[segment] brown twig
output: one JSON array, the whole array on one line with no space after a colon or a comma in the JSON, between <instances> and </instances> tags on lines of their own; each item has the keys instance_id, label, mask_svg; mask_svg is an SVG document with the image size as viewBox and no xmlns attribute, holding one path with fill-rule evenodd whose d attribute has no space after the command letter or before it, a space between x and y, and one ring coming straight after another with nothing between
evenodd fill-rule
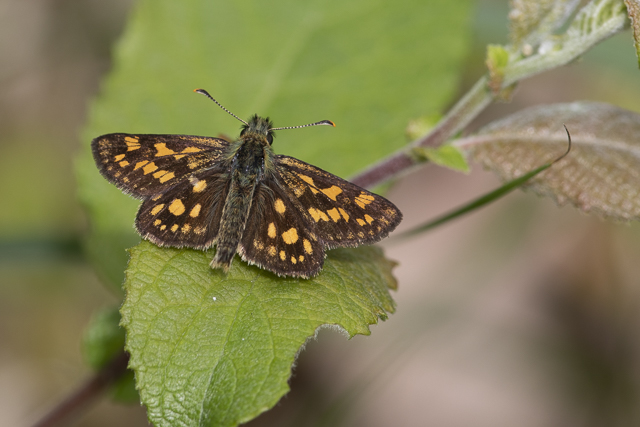
<instances>
[{"instance_id":1,"label":"brown twig","mask_svg":"<svg viewBox=\"0 0 640 427\"><path fill-rule=\"evenodd\" d=\"M74 393L68 397L33 425L32 427L50 427L59 426L69 422L73 417L79 415L80 411L99 397L118 379L122 377L126 372L129 359L129 354L123 351L117 355Z\"/></svg>"}]
</instances>

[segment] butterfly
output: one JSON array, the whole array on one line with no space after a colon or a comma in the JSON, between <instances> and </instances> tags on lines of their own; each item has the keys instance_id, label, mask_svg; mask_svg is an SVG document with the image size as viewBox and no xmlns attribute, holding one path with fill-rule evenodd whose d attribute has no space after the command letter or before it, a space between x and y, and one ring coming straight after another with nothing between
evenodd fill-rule
<instances>
[{"instance_id":1,"label":"butterfly","mask_svg":"<svg viewBox=\"0 0 640 427\"><path fill-rule=\"evenodd\" d=\"M271 148L276 130L322 125L336 126L333 122L326 120L301 126L274 128L271 120L254 115L246 122L230 112L203 89L196 89L244 124L239 137L235 141L205 136L112 133L97 137L91 142L92 152L100 173L108 180L124 192L142 200L135 222L135 227L141 236L159 246L186 247L204 250L216 246L216 252L210 266L228 271L236 252L244 261L282 276L308 278L316 275L322 270L326 249L372 244L386 237L401 222L402 214L394 204L384 198L312 165L288 156L276 155Z\"/></svg>"}]
</instances>

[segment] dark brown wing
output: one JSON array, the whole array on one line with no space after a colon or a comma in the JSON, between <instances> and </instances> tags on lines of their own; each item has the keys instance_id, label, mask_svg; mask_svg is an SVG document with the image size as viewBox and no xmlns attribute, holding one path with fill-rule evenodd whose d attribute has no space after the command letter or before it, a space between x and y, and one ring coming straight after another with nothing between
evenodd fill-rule
<instances>
[{"instance_id":1,"label":"dark brown wing","mask_svg":"<svg viewBox=\"0 0 640 427\"><path fill-rule=\"evenodd\" d=\"M219 161L225 149L230 143L226 140L217 138L182 135L125 134L115 133L100 136L92 141L92 152L101 174L123 191L138 198L159 194L176 185L201 170L212 167Z\"/></svg>"},{"instance_id":2,"label":"dark brown wing","mask_svg":"<svg viewBox=\"0 0 640 427\"><path fill-rule=\"evenodd\" d=\"M310 218L315 226L314 231L326 247L330 248L375 243L387 236L402 221L402 214L396 206L386 199L312 165L287 156L277 156L277 169L281 186L285 187L297 200L296 207Z\"/></svg>"},{"instance_id":3,"label":"dark brown wing","mask_svg":"<svg viewBox=\"0 0 640 427\"><path fill-rule=\"evenodd\" d=\"M215 242L218 233L222 211L228 191L229 180L226 171L219 165L218 167L193 174L165 192L154 197L148 197L141 205L138 212L135 225L142 237L160 246L187 247L198 249L205 249L211 247Z\"/></svg>"},{"instance_id":4,"label":"dark brown wing","mask_svg":"<svg viewBox=\"0 0 640 427\"><path fill-rule=\"evenodd\" d=\"M287 156L275 156L275 173L266 177L256 190L249 218L243 236L239 252L244 260L281 275L307 277L315 276L322 268L326 249L331 248L375 243L388 235L401 222L402 214L391 202L321 169Z\"/></svg>"},{"instance_id":5,"label":"dark brown wing","mask_svg":"<svg viewBox=\"0 0 640 427\"><path fill-rule=\"evenodd\" d=\"M310 217L300 213L300 208L295 205L299 202L288 193L287 189L280 186L273 180L265 180L258 187L255 192L250 213L239 248L239 253L243 260L283 276L294 276L307 278L316 275L322 267L325 256L323 245L314 231L315 226Z\"/></svg>"}]
</instances>

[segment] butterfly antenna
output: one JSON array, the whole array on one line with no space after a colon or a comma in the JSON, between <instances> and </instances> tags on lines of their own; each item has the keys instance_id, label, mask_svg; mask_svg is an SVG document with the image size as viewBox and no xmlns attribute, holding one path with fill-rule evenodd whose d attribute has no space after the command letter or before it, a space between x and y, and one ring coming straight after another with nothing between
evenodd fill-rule
<instances>
[{"instance_id":1,"label":"butterfly antenna","mask_svg":"<svg viewBox=\"0 0 640 427\"><path fill-rule=\"evenodd\" d=\"M194 92L199 93L204 95L210 99L226 112L235 118L243 123L248 126L248 123L229 111L210 95L206 90L202 89L195 89Z\"/></svg>"},{"instance_id":2,"label":"butterfly antenna","mask_svg":"<svg viewBox=\"0 0 640 427\"><path fill-rule=\"evenodd\" d=\"M295 129L307 127L321 125L329 125L334 127L336 126L332 121L328 120L325 120L321 121L304 125L295 126L287 127L272 128L269 130L276 131L274 130Z\"/></svg>"}]
</instances>

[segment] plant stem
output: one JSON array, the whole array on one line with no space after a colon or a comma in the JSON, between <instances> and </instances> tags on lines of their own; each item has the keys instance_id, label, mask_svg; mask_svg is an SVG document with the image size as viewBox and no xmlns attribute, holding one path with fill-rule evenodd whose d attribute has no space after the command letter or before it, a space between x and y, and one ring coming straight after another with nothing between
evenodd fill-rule
<instances>
[{"instance_id":1,"label":"plant stem","mask_svg":"<svg viewBox=\"0 0 640 427\"><path fill-rule=\"evenodd\" d=\"M489 79L483 75L465 96L458 101L455 105L430 133L419 139L366 170L351 178L351 182L362 187L370 187L403 173L407 172L413 167L423 163L410 154L413 147L436 147L441 145L465 127L487 106L492 102L494 98L487 85Z\"/></svg>"},{"instance_id":2,"label":"plant stem","mask_svg":"<svg viewBox=\"0 0 640 427\"><path fill-rule=\"evenodd\" d=\"M504 80L498 83L501 89L509 88L522 80L545 71L567 64L586 52L598 43L622 30L625 26L628 20L624 4L620 1L594 0L588 4L580 11L562 39L552 34L546 34L547 40L556 44L556 48L546 51L539 51L535 54L527 57L519 57L518 50L508 46L506 50L514 52L515 57L504 69ZM414 147L437 147L443 144L465 128L471 121L499 95L498 89L494 94L489 88L490 78L486 75L481 77L465 96L456 104L431 132L351 178L352 182L362 187L371 187L406 173L424 161L411 154ZM583 21L590 23L589 29L578 28ZM611 10L606 15L600 10L606 7Z\"/></svg>"},{"instance_id":3,"label":"plant stem","mask_svg":"<svg viewBox=\"0 0 640 427\"><path fill-rule=\"evenodd\" d=\"M117 355L107 364L83 385L37 422L31 427L52 427L67 424L74 417L78 416L81 410L85 408L103 394L108 388L112 384L126 372L129 359L129 354L123 351Z\"/></svg>"}]
</instances>

